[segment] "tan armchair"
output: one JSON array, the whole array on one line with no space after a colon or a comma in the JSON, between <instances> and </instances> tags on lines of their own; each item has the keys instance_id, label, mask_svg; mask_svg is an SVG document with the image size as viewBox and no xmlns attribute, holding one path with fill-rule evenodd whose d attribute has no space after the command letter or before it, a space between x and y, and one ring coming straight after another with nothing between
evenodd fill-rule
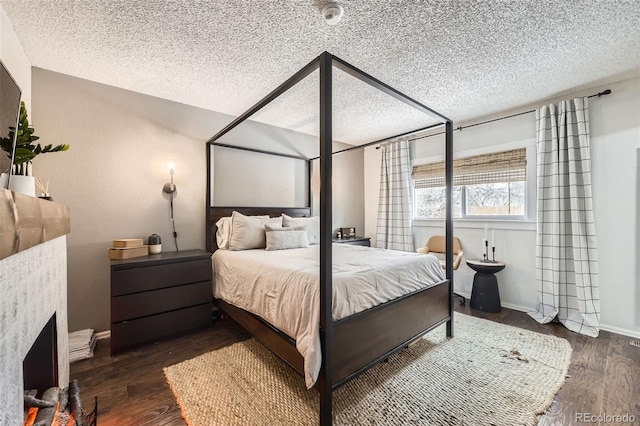
<instances>
[{"instance_id":1,"label":"tan armchair","mask_svg":"<svg viewBox=\"0 0 640 426\"><path fill-rule=\"evenodd\" d=\"M433 254L438 258L443 269L446 269L446 262L445 258L446 248L446 241L444 236L433 236L429 238L425 247L415 250L419 253L426 254ZM462 260L463 252L460 241L457 237L453 237L453 252L454 256L453 263L453 270L457 270Z\"/></svg>"}]
</instances>

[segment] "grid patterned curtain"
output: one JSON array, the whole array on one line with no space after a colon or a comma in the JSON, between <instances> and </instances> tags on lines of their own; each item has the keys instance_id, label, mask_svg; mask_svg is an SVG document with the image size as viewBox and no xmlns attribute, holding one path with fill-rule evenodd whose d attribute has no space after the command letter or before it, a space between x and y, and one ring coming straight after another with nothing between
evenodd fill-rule
<instances>
[{"instance_id":1,"label":"grid patterned curtain","mask_svg":"<svg viewBox=\"0 0 640 426\"><path fill-rule=\"evenodd\" d=\"M412 199L411 168L409 154L409 143L406 139L388 143L382 146L380 189L377 224L376 247L381 248L408 251L414 251L414 246L412 230Z\"/></svg>"},{"instance_id":2,"label":"grid patterned curtain","mask_svg":"<svg viewBox=\"0 0 640 426\"><path fill-rule=\"evenodd\" d=\"M594 337L598 336L600 321L600 300L599 296L597 250L592 197L588 102L587 98L578 98L553 105L544 106L536 111L537 129L537 203L536 276L539 284L537 309L529 314L540 323L548 323L556 317L570 330Z\"/></svg>"}]
</instances>

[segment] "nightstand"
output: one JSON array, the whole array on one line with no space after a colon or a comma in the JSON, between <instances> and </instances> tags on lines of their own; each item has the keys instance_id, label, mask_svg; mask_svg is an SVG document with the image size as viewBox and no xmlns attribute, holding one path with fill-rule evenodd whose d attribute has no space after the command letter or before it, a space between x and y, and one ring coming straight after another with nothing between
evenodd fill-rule
<instances>
[{"instance_id":1,"label":"nightstand","mask_svg":"<svg viewBox=\"0 0 640 426\"><path fill-rule=\"evenodd\" d=\"M343 238L339 239L335 238L332 241L335 243L341 243L354 245L358 245L370 247L370 238L368 237L361 237L355 236L357 237L351 237Z\"/></svg>"},{"instance_id":2,"label":"nightstand","mask_svg":"<svg viewBox=\"0 0 640 426\"><path fill-rule=\"evenodd\" d=\"M178 334L187 330L210 324L212 315L212 273L211 254L201 250L189 250L178 252L168 252L128 259L111 261L111 354L162 338Z\"/></svg>"},{"instance_id":3,"label":"nightstand","mask_svg":"<svg viewBox=\"0 0 640 426\"><path fill-rule=\"evenodd\" d=\"M504 262L487 262L480 260L466 260L467 265L477 273L474 276L470 307L477 310L494 313L501 312L501 305L498 285L495 273L499 272L507 266Z\"/></svg>"}]
</instances>

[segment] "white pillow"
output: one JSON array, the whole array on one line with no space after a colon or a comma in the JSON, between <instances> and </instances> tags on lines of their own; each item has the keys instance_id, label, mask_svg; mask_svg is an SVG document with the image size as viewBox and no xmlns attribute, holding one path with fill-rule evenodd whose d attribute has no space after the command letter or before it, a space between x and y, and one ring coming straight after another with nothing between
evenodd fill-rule
<instances>
[{"instance_id":1,"label":"white pillow","mask_svg":"<svg viewBox=\"0 0 640 426\"><path fill-rule=\"evenodd\" d=\"M307 232L304 226L293 226L286 228L280 226L272 227L268 225L264 226L267 245L266 249L269 251L274 250L282 250L298 248L309 247L307 240Z\"/></svg>"},{"instance_id":2,"label":"white pillow","mask_svg":"<svg viewBox=\"0 0 640 426\"><path fill-rule=\"evenodd\" d=\"M294 218L288 216L285 214L282 215L283 221L283 227L300 226L305 226L306 228L308 244L312 245L319 244L320 240L320 227L319 216Z\"/></svg>"},{"instance_id":3,"label":"white pillow","mask_svg":"<svg viewBox=\"0 0 640 426\"><path fill-rule=\"evenodd\" d=\"M218 248L224 250L228 249L229 241L231 233L231 225L232 217L221 217L216 223L217 230L216 233L216 239Z\"/></svg>"},{"instance_id":4,"label":"white pillow","mask_svg":"<svg viewBox=\"0 0 640 426\"><path fill-rule=\"evenodd\" d=\"M225 250L229 249L229 244L231 236L232 228L232 216L220 218L216 223L217 230L216 233L216 239L218 248ZM260 216L249 216L262 219L267 219L270 217L267 215L262 215Z\"/></svg>"},{"instance_id":5,"label":"white pillow","mask_svg":"<svg viewBox=\"0 0 640 426\"><path fill-rule=\"evenodd\" d=\"M282 217L270 218L268 216L265 218L252 217L243 215L237 211L233 211L232 215L231 236L229 242L229 249L233 251L261 248L265 248L265 225L269 225L276 226L282 222Z\"/></svg>"}]
</instances>

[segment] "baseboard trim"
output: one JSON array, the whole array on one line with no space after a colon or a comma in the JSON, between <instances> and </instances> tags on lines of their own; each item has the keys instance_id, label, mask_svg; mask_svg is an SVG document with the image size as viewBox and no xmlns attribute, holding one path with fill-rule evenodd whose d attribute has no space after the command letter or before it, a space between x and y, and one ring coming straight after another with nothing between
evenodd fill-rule
<instances>
[{"instance_id":1,"label":"baseboard trim","mask_svg":"<svg viewBox=\"0 0 640 426\"><path fill-rule=\"evenodd\" d=\"M605 324L600 324L600 330L609 332L629 337L636 338L640 338L640 331L622 328ZM522 312L527 313L534 311L534 308L526 307L518 305L505 302L501 302L502 307L511 309ZM465 297L468 301L470 298L470 294L458 292L457 294Z\"/></svg>"},{"instance_id":2,"label":"baseboard trim","mask_svg":"<svg viewBox=\"0 0 640 426\"><path fill-rule=\"evenodd\" d=\"M636 338L640 338L640 331L632 330L605 324L600 324L600 330L609 332L625 336ZM502 306L515 310L527 313L534 311L534 308L528 308L517 305L506 303L502 303Z\"/></svg>"},{"instance_id":3,"label":"baseboard trim","mask_svg":"<svg viewBox=\"0 0 640 426\"><path fill-rule=\"evenodd\" d=\"M502 306L513 310L514 310L526 313L532 312L535 308L526 307L509 303L504 303L503 301Z\"/></svg>"},{"instance_id":4,"label":"baseboard trim","mask_svg":"<svg viewBox=\"0 0 640 426\"><path fill-rule=\"evenodd\" d=\"M96 336L97 340L109 339L111 334L111 330L107 330L105 331L96 333Z\"/></svg>"},{"instance_id":5,"label":"baseboard trim","mask_svg":"<svg viewBox=\"0 0 640 426\"><path fill-rule=\"evenodd\" d=\"M608 325L604 324L601 324L600 328L601 330L629 337L636 338L640 339L640 331L627 329Z\"/></svg>"}]
</instances>

